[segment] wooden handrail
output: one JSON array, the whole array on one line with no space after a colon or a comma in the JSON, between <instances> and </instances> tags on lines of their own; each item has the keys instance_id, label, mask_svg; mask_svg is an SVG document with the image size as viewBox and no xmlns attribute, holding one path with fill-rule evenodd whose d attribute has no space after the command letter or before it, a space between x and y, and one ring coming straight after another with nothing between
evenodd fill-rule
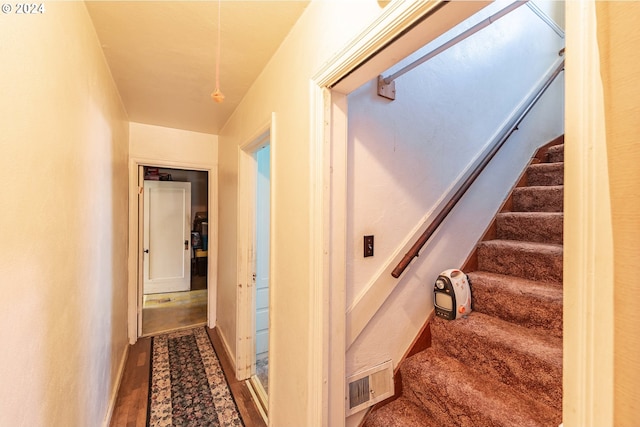
<instances>
[{"instance_id":1,"label":"wooden handrail","mask_svg":"<svg viewBox=\"0 0 640 427\"><path fill-rule=\"evenodd\" d=\"M450 199L432 222L417 240L411 247L394 269L391 274L395 278L399 278L414 258L418 257L420 251L459 201L510 136L514 132L525 117L541 97L542 95L564 68L565 60L563 58L558 61L559 63L548 75L544 81L534 93L527 101L518 114L508 123L503 128L499 135L494 141L490 150L474 170L464 181L460 187Z\"/></svg>"}]
</instances>

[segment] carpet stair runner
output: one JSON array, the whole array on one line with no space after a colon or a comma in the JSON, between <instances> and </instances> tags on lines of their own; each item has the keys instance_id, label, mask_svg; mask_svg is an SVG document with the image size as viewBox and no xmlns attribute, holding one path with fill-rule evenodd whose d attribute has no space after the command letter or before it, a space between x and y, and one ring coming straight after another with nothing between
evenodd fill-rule
<instances>
[{"instance_id":1,"label":"carpet stair runner","mask_svg":"<svg viewBox=\"0 0 640 427\"><path fill-rule=\"evenodd\" d=\"M450 321L436 318L431 322L432 346L408 358L400 364L399 373L402 383L402 396L369 413L364 422L364 427L505 426L557 427L562 421L562 248L564 144L561 139L558 144L547 148L530 164L525 172L524 185L516 187L512 192L509 212L502 212L496 215L494 239L480 242L476 248L477 271L467 272L472 286L472 313L466 318Z\"/></svg>"}]
</instances>

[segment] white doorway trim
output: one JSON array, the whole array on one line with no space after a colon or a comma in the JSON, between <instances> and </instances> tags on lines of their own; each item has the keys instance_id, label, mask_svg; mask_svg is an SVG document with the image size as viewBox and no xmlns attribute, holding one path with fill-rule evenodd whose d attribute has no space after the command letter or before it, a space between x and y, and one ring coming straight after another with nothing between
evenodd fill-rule
<instances>
[{"instance_id":1,"label":"white doorway trim","mask_svg":"<svg viewBox=\"0 0 640 427\"><path fill-rule=\"evenodd\" d=\"M598 50L596 4L593 0L565 1L567 53L565 111L565 122L564 270L563 418L564 426L601 426L614 424L614 284L613 245L603 88L600 71L600 55Z\"/></svg>"},{"instance_id":2,"label":"white doorway trim","mask_svg":"<svg viewBox=\"0 0 640 427\"><path fill-rule=\"evenodd\" d=\"M257 150L268 143L271 151L270 159L271 165L271 182L274 182L274 155L277 149L276 138L276 116L273 112L270 118L261 126L243 143L238 146L238 248L237 257L238 279L236 322L237 327L236 336L236 358L235 362L237 379L242 380L249 379L254 372L255 354L255 332L254 328L255 316L254 281L255 247L255 219L256 205L255 194L256 190L257 162L254 155ZM269 287L273 285L274 246L271 240L269 244L270 259L269 264ZM273 235L274 189L271 185L271 195L270 210L272 219L269 226L271 237ZM273 354L272 349L271 331L269 337L269 358ZM269 307L271 308L271 292L269 292Z\"/></svg>"},{"instance_id":3,"label":"white doorway trim","mask_svg":"<svg viewBox=\"0 0 640 427\"><path fill-rule=\"evenodd\" d=\"M139 222L139 190L138 186L139 170L142 166L149 166L200 171L208 171L208 201L209 231L207 277L207 289L208 299L207 304L208 318L207 325L211 328L215 327L216 317L218 233L218 207L217 192L218 184L217 167L208 164L168 161L139 157L129 158L129 222L128 245L128 335L130 344L134 345L140 335L141 327L139 323L139 318L142 308L142 288L141 273L139 263L139 255L143 249L139 240L141 232Z\"/></svg>"}]
</instances>

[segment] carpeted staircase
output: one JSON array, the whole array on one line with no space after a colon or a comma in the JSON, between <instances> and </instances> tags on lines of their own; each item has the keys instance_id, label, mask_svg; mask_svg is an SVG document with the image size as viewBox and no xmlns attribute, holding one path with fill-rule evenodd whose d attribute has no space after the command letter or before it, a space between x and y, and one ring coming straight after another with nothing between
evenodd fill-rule
<instances>
[{"instance_id":1,"label":"carpeted staircase","mask_svg":"<svg viewBox=\"0 0 640 427\"><path fill-rule=\"evenodd\" d=\"M466 318L450 321L437 318L431 322L432 346L408 358L401 363L399 371L402 383L402 396L369 413L363 427L472 426L542 426L557 427L562 421L562 305L563 139L555 145L544 148L527 168L521 185L515 188L503 211L496 216L495 225L488 234L490 238L479 243L476 249L477 270L468 273L473 293L472 307L474 311Z\"/></svg>"}]
</instances>

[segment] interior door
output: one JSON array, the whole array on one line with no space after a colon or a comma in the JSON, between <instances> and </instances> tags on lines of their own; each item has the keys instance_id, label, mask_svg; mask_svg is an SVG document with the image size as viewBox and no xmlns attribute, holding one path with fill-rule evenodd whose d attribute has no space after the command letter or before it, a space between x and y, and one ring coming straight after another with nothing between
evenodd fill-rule
<instances>
[{"instance_id":1,"label":"interior door","mask_svg":"<svg viewBox=\"0 0 640 427\"><path fill-rule=\"evenodd\" d=\"M144 208L143 285L144 294L186 291L190 290L190 282L191 244L190 240L191 204L191 184L187 182L161 181L144 181Z\"/></svg>"}]
</instances>

